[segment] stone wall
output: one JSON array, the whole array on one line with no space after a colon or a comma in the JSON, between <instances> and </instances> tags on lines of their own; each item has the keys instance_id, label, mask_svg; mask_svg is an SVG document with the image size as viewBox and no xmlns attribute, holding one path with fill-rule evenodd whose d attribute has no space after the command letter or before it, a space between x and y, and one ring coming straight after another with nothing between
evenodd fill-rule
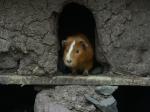
<instances>
[{"instance_id":1,"label":"stone wall","mask_svg":"<svg viewBox=\"0 0 150 112\"><path fill-rule=\"evenodd\" d=\"M57 71L57 49L58 48L56 35L54 31L54 14L52 13L54 8L56 7L48 7L48 4L52 4L44 0L39 1L37 0L27 1L29 0L1 0L0 3L0 57L1 55L0 62L0 70L5 71L3 70L8 71L12 70L17 72L19 74L25 74L23 75L34 74L39 75L47 73L51 74Z\"/></svg>"},{"instance_id":2,"label":"stone wall","mask_svg":"<svg viewBox=\"0 0 150 112\"><path fill-rule=\"evenodd\" d=\"M91 10L95 18L97 28L96 49L97 60L100 62L106 61L111 65L113 70L119 70L128 71L134 74L140 74L144 75L150 73L149 66L150 68L150 43L149 45L150 39L149 37L150 33L150 7L149 9L150 2L147 0L89 0L56 0L58 1L50 0L1 0L0 3L0 68L0 73L5 72L16 72L19 74L28 75L32 74L37 75L50 74L54 74L57 70L57 59L59 46L57 36L57 24L56 22L60 12L61 12L63 6L73 1L78 3L84 5Z\"/></svg>"},{"instance_id":3,"label":"stone wall","mask_svg":"<svg viewBox=\"0 0 150 112\"><path fill-rule=\"evenodd\" d=\"M101 0L95 5L98 5L98 9L94 7L94 14L96 18L97 24L98 42L97 46L101 45L103 50L104 55L107 59L109 63L115 71L118 70L131 72L131 74L142 75L148 75L150 72L150 68L149 70L150 64L150 43L149 45L150 39L149 37L150 33L150 10L149 5L150 7L150 1L146 0L107 0L105 1ZM97 57L100 61L101 50L100 47L97 47Z\"/></svg>"}]
</instances>

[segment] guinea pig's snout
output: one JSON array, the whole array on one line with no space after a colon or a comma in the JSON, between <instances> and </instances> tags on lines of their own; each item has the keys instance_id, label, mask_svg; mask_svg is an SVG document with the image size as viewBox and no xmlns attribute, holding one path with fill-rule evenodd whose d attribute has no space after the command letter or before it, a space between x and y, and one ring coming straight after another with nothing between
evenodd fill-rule
<instances>
[{"instance_id":1,"label":"guinea pig's snout","mask_svg":"<svg viewBox=\"0 0 150 112\"><path fill-rule=\"evenodd\" d=\"M71 67L72 65L72 60L70 59L65 59L65 62L66 66Z\"/></svg>"},{"instance_id":2,"label":"guinea pig's snout","mask_svg":"<svg viewBox=\"0 0 150 112\"><path fill-rule=\"evenodd\" d=\"M66 61L68 62L67 63L69 64L73 61L71 59Z\"/></svg>"}]
</instances>

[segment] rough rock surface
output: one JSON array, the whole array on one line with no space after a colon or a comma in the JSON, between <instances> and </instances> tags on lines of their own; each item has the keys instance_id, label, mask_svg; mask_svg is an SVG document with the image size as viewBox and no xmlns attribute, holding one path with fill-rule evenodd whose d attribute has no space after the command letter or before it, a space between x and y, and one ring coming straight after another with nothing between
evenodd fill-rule
<instances>
[{"instance_id":1,"label":"rough rock surface","mask_svg":"<svg viewBox=\"0 0 150 112\"><path fill-rule=\"evenodd\" d=\"M25 0L22 1L18 0L3 0L1 1L0 2L0 51L0 56L5 54L5 57L1 58L0 59L0 70L7 69L14 69L20 74L24 74L26 75L31 74L35 74L37 75L46 73L50 74L56 72L57 68L57 39L54 32L53 22L54 20L52 13L54 11L52 7L51 6L51 11L47 5L49 5L48 4L46 0L42 1L32 0L31 1ZM13 56L12 58L12 54L13 52Z\"/></svg>"},{"instance_id":2,"label":"rough rock surface","mask_svg":"<svg viewBox=\"0 0 150 112\"><path fill-rule=\"evenodd\" d=\"M108 63L112 66L113 70L126 71L130 72L137 75L142 74L140 75L149 74L150 72L150 68L149 70L150 64L150 43L149 45L150 39L149 37L150 33L150 7L149 9L150 2L147 0L133 0L135 1L129 0L110 0L102 1L104 0L100 0L94 5L98 8L92 7L94 11L93 12L95 16L97 24L98 41L97 46L101 45L104 54L107 59ZM97 57L100 62L101 60L101 52L102 52L100 47L97 47Z\"/></svg>"},{"instance_id":3,"label":"rough rock surface","mask_svg":"<svg viewBox=\"0 0 150 112\"><path fill-rule=\"evenodd\" d=\"M34 107L34 111L37 112L51 112L49 108L53 109L52 108L54 107L48 106L48 105L52 103L55 104L60 105L66 109L67 108L68 110L66 112L69 110L71 112L101 112L101 111L96 109L96 107L92 104L87 102L85 95L93 96L98 97L95 93L94 91L94 87L82 86L58 86L53 89L45 90L41 91L39 94L37 94Z\"/></svg>"},{"instance_id":4,"label":"rough rock surface","mask_svg":"<svg viewBox=\"0 0 150 112\"><path fill-rule=\"evenodd\" d=\"M113 96L105 97L107 98L102 99L99 101L92 97L86 96L87 100L93 104L99 109L103 112L118 112L117 105L117 103Z\"/></svg>"},{"instance_id":5,"label":"rough rock surface","mask_svg":"<svg viewBox=\"0 0 150 112\"><path fill-rule=\"evenodd\" d=\"M105 95L105 96L112 95L114 91L115 92L118 88L118 86L98 86L95 88L95 92L98 94Z\"/></svg>"}]
</instances>

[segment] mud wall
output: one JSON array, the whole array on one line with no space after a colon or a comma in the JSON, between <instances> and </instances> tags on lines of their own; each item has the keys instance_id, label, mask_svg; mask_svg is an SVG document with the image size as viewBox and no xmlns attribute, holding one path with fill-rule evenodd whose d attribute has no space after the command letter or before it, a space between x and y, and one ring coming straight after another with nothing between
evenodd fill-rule
<instances>
[{"instance_id":1,"label":"mud wall","mask_svg":"<svg viewBox=\"0 0 150 112\"><path fill-rule=\"evenodd\" d=\"M60 0L58 1L50 0L2 0L0 2L0 68L0 72L15 72L19 74L28 75L32 74L36 75L53 74L57 71L57 59L59 46L57 36L57 20L63 6L71 2L75 2L81 4L85 6L91 10L95 18L97 28L96 49L97 60L100 62L106 61L111 65L113 70L118 70L129 71L134 74L150 74L149 66L150 68L150 43L149 45L150 39L149 37L150 33L150 2L147 0L95 0L97 1L89 0Z\"/></svg>"},{"instance_id":2,"label":"mud wall","mask_svg":"<svg viewBox=\"0 0 150 112\"><path fill-rule=\"evenodd\" d=\"M149 70L150 64L150 43L149 45L150 39L149 37L150 33L150 11L149 4L150 6L150 1L146 0L119 0L109 1L111 0L105 1L105 3L101 0L100 6L103 5L97 10L101 10L97 13L96 12L97 26L98 38L98 42L101 43L102 49L103 47L104 54L108 61L112 66L114 71L115 70L128 71L132 73L132 74L141 75L148 75L150 72L150 68ZM97 50L98 51L97 55L99 58L101 54L99 51L99 46Z\"/></svg>"},{"instance_id":3,"label":"mud wall","mask_svg":"<svg viewBox=\"0 0 150 112\"><path fill-rule=\"evenodd\" d=\"M54 20L52 15L53 7L48 7L48 4L52 4L44 0L39 1L37 0L27 1L29 0L1 0L0 3L0 36L0 68L3 72L8 71L15 71L19 74L25 74L23 75L33 74L40 75L45 73L49 73L50 74L56 72L57 58L57 39L54 33L53 29L54 23L52 20Z\"/></svg>"}]
</instances>

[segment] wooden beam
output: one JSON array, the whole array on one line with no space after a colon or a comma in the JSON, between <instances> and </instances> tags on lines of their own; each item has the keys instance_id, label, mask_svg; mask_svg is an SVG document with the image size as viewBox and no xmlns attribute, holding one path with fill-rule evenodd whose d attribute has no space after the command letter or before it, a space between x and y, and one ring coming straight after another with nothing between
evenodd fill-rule
<instances>
[{"instance_id":1,"label":"wooden beam","mask_svg":"<svg viewBox=\"0 0 150 112\"><path fill-rule=\"evenodd\" d=\"M55 76L51 78L50 77L42 76L28 76L12 75L0 75L0 84L11 85L9 84L24 85L119 85L138 86L150 86L150 77L141 77L133 76L129 75L123 76L113 73L113 75L103 74L102 76L102 74L94 76L93 75L89 76Z\"/></svg>"}]
</instances>

